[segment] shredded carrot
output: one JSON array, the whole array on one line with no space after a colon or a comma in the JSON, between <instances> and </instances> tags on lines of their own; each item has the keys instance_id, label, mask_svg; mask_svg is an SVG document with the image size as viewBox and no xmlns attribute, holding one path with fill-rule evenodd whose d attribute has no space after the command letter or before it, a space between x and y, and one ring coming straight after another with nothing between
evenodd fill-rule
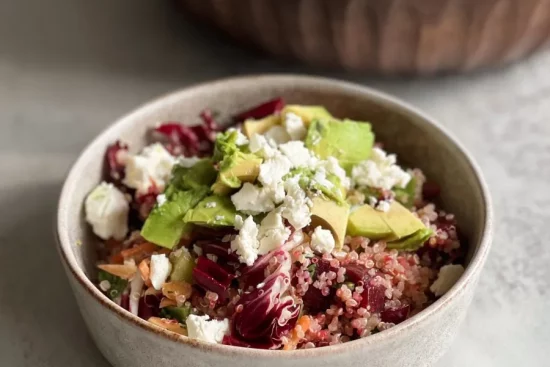
<instances>
[{"instance_id":1,"label":"shredded carrot","mask_svg":"<svg viewBox=\"0 0 550 367\"><path fill-rule=\"evenodd\" d=\"M163 297L161 301L160 300L159 308L162 308L172 306L177 306L177 302L168 298L164 297Z\"/></svg>"},{"instance_id":2,"label":"shredded carrot","mask_svg":"<svg viewBox=\"0 0 550 367\"><path fill-rule=\"evenodd\" d=\"M129 279L133 277L137 270L136 266L132 264L127 264L123 265L119 264L101 264L97 265L99 269L119 277L123 279Z\"/></svg>"},{"instance_id":3,"label":"shredded carrot","mask_svg":"<svg viewBox=\"0 0 550 367\"><path fill-rule=\"evenodd\" d=\"M289 342L284 345L283 350L295 350L301 338L298 334L298 327L300 328L301 332L306 333L309 329L311 320L309 316L303 314L298 320L295 327L290 334Z\"/></svg>"},{"instance_id":4,"label":"shredded carrot","mask_svg":"<svg viewBox=\"0 0 550 367\"><path fill-rule=\"evenodd\" d=\"M125 260L129 259L133 259L137 262L142 260L148 257L159 248L157 246L148 242L143 243L131 248L127 249L121 251L120 254Z\"/></svg>"},{"instance_id":5,"label":"shredded carrot","mask_svg":"<svg viewBox=\"0 0 550 367\"><path fill-rule=\"evenodd\" d=\"M141 274L141 276L147 286L151 286L150 275L150 267L149 265L150 261L149 259L145 259L140 262L140 263L138 267Z\"/></svg>"}]
</instances>

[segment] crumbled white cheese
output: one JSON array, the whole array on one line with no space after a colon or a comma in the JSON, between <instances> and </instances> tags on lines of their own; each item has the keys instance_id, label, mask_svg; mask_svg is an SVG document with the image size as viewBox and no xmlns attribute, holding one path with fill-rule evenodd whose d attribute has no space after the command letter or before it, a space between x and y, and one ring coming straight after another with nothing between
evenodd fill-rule
<instances>
[{"instance_id":1,"label":"crumbled white cheese","mask_svg":"<svg viewBox=\"0 0 550 367\"><path fill-rule=\"evenodd\" d=\"M378 202L378 199L377 198L373 196L369 196L368 198L369 204L370 206L375 207Z\"/></svg>"},{"instance_id":2,"label":"crumbled white cheese","mask_svg":"<svg viewBox=\"0 0 550 367\"><path fill-rule=\"evenodd\" d=\"M218 204L214 201L210 202L208 202L205 204L205 208L215 208L217 205Z\"/></svg>"},{"instance_id":3,"label":"crumbled white cheese","mask_svg":"<svg viewBox=\"0 0 550 367\"><path fill-rule=\"evenodd\" d=\"M222 221L226 218L222 215L216 215L214 219L216 220L214 221Z\"/></svg>"},{"instance_id":4,"label":"crumbled white cheese","mask_svg":"<svg viewBox=\"0 0 550 367\"><path fill-rule=\"evenodd\" d=\"M288 174L290 170L292 165L289 159L284 156L279 154L265 160L260 166L260 171L258 177L258 181L265 187L275 190L277 186L281 184L284 176Z\"/></svg>"},{"instance_id":5,"label":"crumbled white cheese","mask_svg":"<svg viewBox=\"0 0 550 367\"><path fill-rule=\"evenodd\" d=\"M326 172L324 168L319 168L315 173L312 179L314 183L316 183L326 188L330 189L334 187L334 184L330 181L328 180L326 176Z\"/></svg>"},{"instance_id":6,"label":"crumbled white cheese","mask_svg":"<svg viewBox=\"0 0 550 367\"><path fill-rule=\"evenodd\" d=\"M172 269L172 266L169 260L165 254L157 254L151 256L150 271L150 277L151 283L156 290L160 290L168 277Z\"/></svg>"},{"instance_id":7,"label":"crumbled white cheese","mask_svg":"<svg viewBox=\"0 0 550 367\"><path fill-rule=\"evenodd\" d=\"M307 130L303 121L301 117L291 112L287 112L285 116L283 123L286 129L286 131L292 140L303 140L307 134Z\"/></svg>"},{"instance_id":8,"label":"crumbled white cheese","mask_svg":"<svg viewBox=\"0 0 550 367\"><path fill-rule=\"evenodd\" d=\"M360 163L352 168L352 178L356 185L366 186L390 190L395 186L403 188L407 185L412 176L396 165L396 156L393 154L388 154L380 148L373 148L371 158Z\"/></svg>"},{"instance_id":9,"label":"crumbled white cheese","mask_svg":"<svg viewBox=\"0 0 550 367\"><path fill-rule=\"evenodd\" d=\"M242 216L238 215L235 215L235 217L234 221L235 225L234 225L237 230L241 229L244 223Z\"/></svg>"},{"instance_id":10,"label":"crumbled white cheese","mask_svg":"<svg viewBox=\"0 0 550 367\"><path fill-rule=\"evenodd\" d=\"M261 188L248 182L243 184L242 188L230 197L237 210L249 214L255 215L264 212L268 212L274 209L275 206L273 198L274 193L268 188L263 187Z\"/></svg>"},{"instance_id":11,"label":"crumbled white cheese","mask_svg":"<svg viewBox=\"0 0 550 367\"><path fill-rule=\"evenodd\" d=\"M227 318L221 321L217 320L210 320L210 316L189 315L186 320L186 324L189 338L196 339L212 343L222 343L224 336L229 333L229 322Z\"/></svg>"},{"instance_id":12,"label":"crumbled white cheese","mask_svg":"<svg viewBox=\"0 0 550 367\"><path fill-rule=\"evenodd\" d=\"M202 248L196 245L193 245L193 250L198 256L202 256L203 252Z\"/></svg>"},{"instance_id":13,"label":"crumbled white cheese","mask_svg":"<svg viewBox=\"0 0 550 367\"><path fill-rule=\"evenodd\" d=\"M317 166L325 169L329 173L331 173L338 177L342 186L346 189L350 189L350 180L347 176L345 171L340 165L338 161L335 157L331 156L325 160L318 162Z\"/></svg>"},{"instance_id":14,"label":"crumbled white cheese","mask_svg":"<svg viewBox=\"0 0 550 367\"><path fill-rule=\"evenodd\" d=\"M376 206L375 209L382 212L388 212L391 204L386 200L380 200Z\"/></svg>"},{"instance_id":15,"label":"crumbled white cheese","mask_svg":"<svg viewBox=\"0 0 550 367\"><path fill-rule=\"evenodd\" d=\"M230 128L226 130L228 131L226 132L232 132L236 131L237 133L237 138L235 142L236 145L239 146L245 145L249 143L249 141L247 137L241 132L241 130L234 128Z\"/></svg>"},{"instance_id":16,"label":"crumbled white cheese","mask_svg":"<svg viewBox=\"0 0 550 367\"><path fill-rule=\"evenodd\" d=\"M311 221L311 212L310 207L312 204L311 200L307 198L306 194L299 185L299 175L286 180L285 185L286 194L282 206L282 214L283 218L287 219L292 226L296 229L300 229L306 227Z\"/></svg>"},{"instance_id":17,"label":"crumbled white cheese","mask_svg":"<svg viewBox=\"0 0 550 367\"><path fill-rule=\"evenodd\" d=\"M320 226L317 226L312 234L310 246L313 250L319 253L331 253L334 249L335 245L335 241L331 231L324 229Z\"/></svg>"},{"instance_id":18,"label":"crumbled white cheese","mask_svg":"<svg viewBox=\"0 0 550 367\"><path fill-rule=\"evenodd\" d=\"M268 141L265 136L257 134L252 134L254 135L250 138L249 149L251 153L258 154L264 158L271 158L279 152L275 149L274 144L272 144Z\"/></svg>"},{"instance_id":19,"label":"crumbled white cheese","mask_svg":"<svg viewBox=\"0 0 550 367\"><path fill-rule=\"evenodd\" d=\"M439 272L437 280L431 285L430 290L437 296L441 296L447 292L456 282L463 274L465 269L462 265L453 265L446 265L442 267Z\"/></svg>"},{"instance_id":20,"label":"crumbled white cheese","mask_svg":"<svg viewBox=\"0 0 550 367\"><path fill-rule=\"evenodd\" d=\"M239 261L245 263L250 267L258 257L258 251L259 243L257 238L259 233L258 227L254 221L252 216L248 216L239 231L239 233L231 243L231 250L235 252L239 257Z\"/></svg>"},{"instance_id":21,"label":"crumbled white cheese","mask_svg":"<svg viewBox=\"0 0 550 367\"><path fill-rule=\"evenodd\" d=\"M87 197L85 203L86 221L91 224L94 233L101 238L106 240L110 238L114 238L120 240L124 238L128 231L128 222L129 204L123 193L110 183L102 182Z\"/></svg>"},{"instance_id":22,"label":"crumbled white cheese","mask_svg":"<svg viewBox=\"0 0 550 367\"><path fill-rule=\"evenodd\" d=\"M261 222L259 230L259 247L258 251L259 255L264 255L280 247L290 236L290 230L284 225L282 216L278 210L272 210Z\"/></svg>"},{"instance_id":23,"label":"crumbled white cheese","mask_svg":"<svg viewBox=\"0 0 550 367\"><path fill-rule=\"evenodd\" d=\"M287 142L291 139L284 127L278 125L272 127L264 133L265 137L269 140L269 139L273 140L276 144L282 144Z\"/></svg>"},{"instance_id":24,"label":"crumbled white cheese","mask_svg":"<svg viewBox=\"0 0 550 367\"><path fill-rule=\"evenodd\" d=\"M292 141L287 143L286 143L279 146L280 151L289 159L292 164L292 168L303 167L310 168L314 168L316 163L318 161L316 157L312 156L311 151L305 147L303 141Z\"/></svg>"},{"instance_id":25,"label":"crumbled white cheese","mask_svg":"<svg viewBox=\"0 0 550 367\"><path fill-rule=\"evenodd\" d=\"M190 157L179 156L177 159L176 164L185 168L189 168L192 167L202 159L196 156Z\"/></svg>"},{"instance_id":26,"label":"crumbled white cheese","mask_svg":"<svg viewBox=\"0 0 550 367\"><path fill-rule=\"evenodd\" d=\"M167 199L165 194L161 194L157 196L156 199L158 206L161 207L165 202L166 204Z\"/></svg>"},{"instance_id":27,"label":"crumbled white cheese","mask_svg":"<svg viewBox=\"0 0 550 367\"><path fill-rule=\"evenodd\" d=\"M154 184L158 190L162 192L167 182L170 178L172 167L176 164L177 160L158 142L147 147L138 155L128 155L126 164L124 184L131 188L135 189L140 193L147 193L149 188Z\"/></svg>"}]
</instances>

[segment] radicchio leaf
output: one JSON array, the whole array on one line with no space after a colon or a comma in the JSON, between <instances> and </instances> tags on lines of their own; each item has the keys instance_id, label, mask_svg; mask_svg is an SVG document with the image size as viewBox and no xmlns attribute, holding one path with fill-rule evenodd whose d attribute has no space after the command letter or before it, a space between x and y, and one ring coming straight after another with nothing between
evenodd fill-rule
<instances>
[{"instance_id":1,"label":"radicchio leaf","mask_svg":"<svg viewBox=\"0 0 550 367\"><path fill-rule=\"evenodd\" d=\"M234 119L235 122L241 122L247 119L260 119L275 113L280 112L284 108L285 104L281 97L268 101L267 101L248 110L240 113L235 116Z\"/></svg>"}]
</instances>

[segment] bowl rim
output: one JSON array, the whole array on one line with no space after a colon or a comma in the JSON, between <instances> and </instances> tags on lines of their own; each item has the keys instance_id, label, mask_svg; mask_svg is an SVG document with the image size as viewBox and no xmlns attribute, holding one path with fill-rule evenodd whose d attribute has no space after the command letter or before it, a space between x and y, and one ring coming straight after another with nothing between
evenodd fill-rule
<instances>
[{"instance_id":1,"label":"bowl rim","mask_svg":"<svg viewBox=\"0 0 550 367\"><path fill-rule=\"evenodd\" d=\"M362 348L390 339L395 335L424 323L433 315L439 312L447 305L464 292L467 284L476 280L474 277L484 264L492 241L493 229L493 215L492 202L487 185L477 164L461 143L445 128L423 112L409 104L383 92L362 85L330 78L289 74L258 74L225 78L191 85L167 94L139 106L109 125L82 150L71 167L62 187L58 203L55 230L56 248L67 270L67 277L71 273L81 287L109 312L113 312L120 319L174 342L196 347L204 351L264 358L306 358L344 352L351 349ZM416 122L421 125L429 125L455 148L458 154L462 154L474 175L481 194L481 203L484 213L483 224L478 247L461 277L449 291L425 309L403 322L389 329L364 338L340 344L319 348L286 351L246 348L209 343L189 338L166 330L136 316L116 304L106 297L92 282L77 263L71 249L66 220L67 205L72 191L72 183L78 181L77 170L86 157L98 154L91 148L109 137L111 130L132 124L135 118L162 105L177 101L189 94L202 90L214 89L222 87L229 88L233 85L253 82L271 85L288 85L293 84L312 88L327 89L336 89L337 91L354 93L366 98L380 102L392 109L417 117Z\"/></svg>"}]
</instances>

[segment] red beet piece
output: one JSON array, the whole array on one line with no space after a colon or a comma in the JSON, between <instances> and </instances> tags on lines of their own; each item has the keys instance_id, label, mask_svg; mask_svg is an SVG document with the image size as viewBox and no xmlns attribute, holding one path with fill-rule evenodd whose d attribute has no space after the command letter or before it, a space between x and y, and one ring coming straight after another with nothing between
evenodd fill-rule
<instances>
[{"instance_id":1,"label":"red beet piece","mask_svg":"<svg viewBox=\"0 0 550 367\"><path fill-rule=\"evenodd\" d=\"M190 156L198 154L200 147L200 142L199 138L192 128L175 122L166 122L155 128L156 132L166 137L171 151L175 151L179 152L181 150L186 155Z\"/></svg>"},{"instance_id":2,"label":"red beet piece","mask_svg":"<svg viewBox=\"0 0 550 367\"><path fill-rule=\"evenodd\" d=\"M211 291L217 294L220 298L225 299L227 298L227 291L234 276L226 271L223 267L203 256L200 256L196 265L193 271L193 277L197 285L201 286L203 289Z\"/></svg>"},{"instance_id":3,"label":"red beet piece","mask_svg":"<svg viewBox=\"0 0 550 367\"><path fill-rule=\"evenodd\" d=\"M367 281L370 277L368 274L368 270L365 266L357 264L349 264L345 266L346 268L346 277L351 281L354 283L359 283L357 282L362 281L366 283Z\"/></svg>"},{"instance_id":4,"label":"red beet piece","mask_svg":"<svg viewBox=\"0 0 550 367\"><path fill-rule=\"evenodd\" d=\"M194 244L201 248L204 254L211 254L215 255L219 258L223 259L228 262L235 263L239 263L238 256L234 253L230 252L230 244L227 242L201 240L203 241L198 241Z\"/></svg>"},{"instance_id":5,"label":"red beet piece","mask_svg":"<svg viewBox=\"0 0 550 367\"><path fill-rule=\"evenodd\" d=\"M385 288L380 285L373 285L371 280L364 287L365 289L361 295L362 299L360 305L365 308L371 313L378 313L384 309L385 299Z\"/></svg>"},{"instance_id":6,"label":"red beet piece","mask_svg":"<svg viewBox=\"0 0 550 367\"><path fill-rule=\"evenodd\" d=\"M281 111L285 105L285 104L282 98L277 98L272 100L268 101L254 107L249 110L240 113L235 116L234 119L235 122L241 122L247 119L260 119L272 114L276 113Z\"/></svg>"},{"instance_id":7,"label":"red beet piece","mask_svg":"<svg viewBox=\"0 0 550 367\"><path fill-rule=\"evenodd\" d=\"M138 311L138 316L146 320L147 320L151 317L157 317L159 313L160 297L156 295L152 294L140 298L139 302Z\"/></svg>"},{"instance_id":8,"label":"red beet piece","mask_svg":"<svg viewBox=\"0 0 550 367\"><path fill-rule=\"evenodd\" d=\"M405 305L398 308L390 309L381 312L381 320L384 322L398 324L406 320L410 312L410 305Z\"/></svg>"},{"instance_id":9,"label":"red beet piece","mask_svg":"<svg viewBox=\"0 0 550 367\"><path fill-rule=\"evenodd\" d=\"M108 182L112 182L119 185L124 177L124 173L125 165L120 162L118 158L121 151L128 151L128 146L120 141L117 141L113 144L109 145L105 153L104 162L104 177Z\"/></svg>"}]
</instances>

